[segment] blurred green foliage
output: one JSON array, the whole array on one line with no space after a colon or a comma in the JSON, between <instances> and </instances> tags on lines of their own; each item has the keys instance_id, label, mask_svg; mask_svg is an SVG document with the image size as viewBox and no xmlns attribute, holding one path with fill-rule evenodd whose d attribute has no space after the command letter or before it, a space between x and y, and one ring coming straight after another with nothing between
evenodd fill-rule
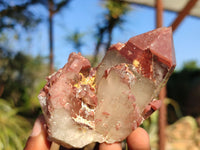
<instances>
[{"instance_id":1,"label":"blurred green foliage","mask_svg":"<svg viewBox=\"0 0 200 150\"><path fill-rule=\"evenodd\" d=\"M41 111L39 103L37 96L44 85L46 80L44 80L47 75L48 70L47 66L46 59L40 56L35 57L19 52L16 53L0 50L0 109L0 130L1 128L0 137L0 149L10 150L19 149L23 149L28 136L31 125L35 119Z\"/></svg>"},{"instance_id":2,"label":"blurred green foliage","mask_svg":"<svg viewBox=\"0 0 200 150\"><path fill-rule=\"evenodd\" d=\"M105 15L108 20L111 19L119 19L115 21L123 22L124 21L123 18L119 18L131 10L131 8L129 4L127 3L122 2L114 0L108 0L103 6L106 8L107 12L106 11Z\"/></svg>"},{"instance_id":3,"label":"blurred green foliage","mask_svg":"<svg viewBox=\"0 0 200 150\"><path fill-rule=\"evenodd\" d=\"M80 32L80 31L77 30L75 31L70 35L66 37L66 41L72 44L75 49L75 51L80 52L81 52L81 47L84 45L83 38L85 35L85 34Z\"/></svg>"},{"instance_id":4,"label":"blurred green foliage","mask_svg":"<svg viewBox=\"0 0 200 150\"><path fill-rule=\"evenodd\" d=\"M20 113L30 116L38 114L39 108L39 103L37 99L37 95L42 87L44 85L45 81L44 79L48 72L47 67L47 63L45 63L45 59L43 57L39 56L33 57L29 55L23 54L22 52L18 52L15 54L10 52L6 52L2 50L0 52L0 94L1 98L5 99L10 103L16 107L22 108L21 109Z\"/></svg>"},{"instance_id":5,"label":"blurred green foliage","mask_svg":"<svg viewBox=\"0 0 200 150\"><path fill-rule=\"evenodd\" d=\"M0 99L0 130L1 128L0 137L0 150L15 150L13 149L19 150L23 149L24 146L29 134L30 134L31 125L29 121L23 117L17 114L19 110L18 109L13 107L9 102L3 99Z\"/></svg>"},{"instance_id":6,"label":"blurred green foliage","mask_svg":"<svg viewBox=\"0 0 200 150\"><path fill-rule=\"evenodd\" d=\"M123 25L125 22L125 17L131 9L130 4L127 3L122 1L112 0L108 0L103 3L103 8L104 6L105 10L103 13L101 22L97 24L96 32L95 37L97 38L97 42L96 44L94 58L92 61L92 67L93 65L94 67L98 60L98 55L102 46L105 51L108 50L108 49L112 43L113 37L113 33L114 29L118 28L122 29Z\"/></svg>"},{"instance_id":7,"label":"blurred green foliage","mask_svg":"<svg viewBox=\"0 0 200 150\"><path fill-rule=\"evenodd\" d=\"M195 70L199 70L200 68L200 67L198 67L197 61L191 60L193 61L186 62L184 63L182 71L183 70L187 70L188 71Z\"/></svg>"}]
</instances>

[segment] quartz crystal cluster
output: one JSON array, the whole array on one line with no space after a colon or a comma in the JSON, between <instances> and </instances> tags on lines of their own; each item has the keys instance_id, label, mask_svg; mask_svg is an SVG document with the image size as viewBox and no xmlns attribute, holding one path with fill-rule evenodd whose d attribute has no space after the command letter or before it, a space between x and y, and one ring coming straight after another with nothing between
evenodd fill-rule
<instances>
[{"instance_id":1,"label":"quartz crystal cluster","mask_svg":"<svg viewBox=\"0 0 200 150\"><path fill-rule=\"evenodd\" d=\"M156 99L161 88L166 83L176 64L174 50L171 28L163 27L134 37L125 43L118 43L110 47L102 61L96 68L91 68L90 62L79 53L78 54L74 53L70 54L67 64L56 72L48 77L47 78L47 83L41 91L38 97L48 126L48 135L50 139L64 146L70 146L80 148L92 142L104 142L111 143L125 139L129 134L141 124L146 117L145 112L145 108L151 103L156 103L155 99Z\"/></svg>"}]
</instances>

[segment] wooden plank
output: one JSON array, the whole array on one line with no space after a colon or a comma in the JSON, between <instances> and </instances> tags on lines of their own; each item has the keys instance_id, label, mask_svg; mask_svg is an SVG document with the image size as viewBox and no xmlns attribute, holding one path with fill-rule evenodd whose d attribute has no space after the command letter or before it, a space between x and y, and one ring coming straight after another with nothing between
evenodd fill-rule
<instances>
[{"instance_id":1,"label":"wooden plank","mask_svg":"<svg viewBox=\"0 0 200 150\"><path fill-rule=\"evenodd\" d=\"M158 28L163 26L163 5L162 0L156 0L156 27Z\"/></svg>"},{"instance_id":2,"label":"wooden plank","mask_svg":"<svg viewBox=\"0 0 200 150\"><path fill-rule=\"evenodd\" d=\"M187 4L179 14L172 24L171 23L172 29L172 31L175 31L179 25L183 20L189 13L190 11L195 5L198 0L190 0Z\"/></svg>"},{"instance_id":3,"label":"wooden plank","mask_svg":"<svg viewBox=\"0 0 200 150\"><path fill-rule=\"evenodd\" d=\"M162 104L160 109L159 110L159 118L158 122L159 126L159 133L158 131L159 137L159 148L157 149L161 150L165 150L166 140L166 131L165 133L166 129L167 121L166 117L167 119L167 115L166 104L165 105L164 100L166 96L167 90L166 92L166 87L167 86L163 87L160 93L159 98L161 101L162 99Z\"/></svg>"},{"instance_id":4,"label":"wooden plank","mask_svg":"<svg viewBox=\"0 0 200 150\"><path fill-rule=\"evenodd\" d=\"M175 12L180 12L190 0L163 0L164 10ZM139 5L149 7L155 7L156 1L154 0L121 0L126 2L127 2L127 3ZM199 18L200 16L200 10L199 12L200 6L200 2L199 0L189 13L189 15Z\"/></svg>"},{"instance_id":5,"label":"wooden plank","mask_svg":"<svg viewBox=\"0 0 200 150\"><path fill-rule=\"evenodd\" d=\"M164 103L164 99L166 96L166 87L164 87L161 91L159 97L160 100L162 100L162 104L160 109L159 110L159 122L158 120L159 132L158 130L159 142L158 144L159 148L157 149L161 150L165 150L165 143L166 139L165 135L166 123L166 105ZM156 27L158 28L163 26L163 12L164 10L163 5L163 1L161 0L156 0Z\"/></svg>"}]
</instances>

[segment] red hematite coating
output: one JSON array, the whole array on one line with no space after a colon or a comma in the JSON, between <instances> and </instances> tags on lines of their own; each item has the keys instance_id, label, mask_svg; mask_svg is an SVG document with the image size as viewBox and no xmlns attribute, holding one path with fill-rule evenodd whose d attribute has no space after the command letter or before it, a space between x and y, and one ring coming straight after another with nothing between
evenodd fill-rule
<instances>
[{"instance_id":1,"label":"red hematite coating","mask_svg":"<svg viewBox=\"0 0 200 150\"><path fill-rule=\"evenodd\" d=\"M127 48L130 48L130 52L131 50L134 54L136 50L135 49L143 51L149 51L153 54L158 57L159 61L160 61L166 65L169 67L167 68L175 67L176 63L174 47L173 42L172 31L171 27L162 27L164 28L159 28L155 30L141 34L137 36L133 37L127 42L126 47L125 47L121 50L122 52L127 51ZM133 60L134 57L130 57L129 59Z\"/></svg>"},{"instance_id":2,"label":"red hematite coating","mask_svg":"<svg viewBox=\"0 0 200 150\"><path fill-rule=\"evenodd\" d=\"M164 28L159 28L155 30L150 31L143 34L141 34L131 38L128 42L124 44L120 43L110 46L112 47L108 50L116 50L120 52L125 58L129 60L129 63L135 63L132 61L137 60L138 63L139 62L138 66L136 66L136 67L140 73L149 78L153 78L153 71L152 66L155 60L165 65L168 70L175 68L176 64L175 54L173 42L172 31L171 27L162 27Z\"/></svg>"},{"instance_id":3,"label":"red hematite coating","mask_svg":"<svg viewBox=\"0 0 200 150\"><path fill-rule=\"evenodd\" d=\"M38 96L47 123L49 139L58 143L66 147L70 146L71 147L81 148L86 145L93 142L97 142L101 143L105 142L110 143L119 142L123 140L147 118L151 115L153 111L159 109L161 103L156 98L160 90L164 85L173 71L176 64L173 41L171 28L163 27L134 37L125 43L118 43L111 46L100 64L95 68L91 68L90 62L79 53L78 54L74 53L70 54L67 64L56 72L47 78L47 83Z\"/></svg>"}]
</instances>

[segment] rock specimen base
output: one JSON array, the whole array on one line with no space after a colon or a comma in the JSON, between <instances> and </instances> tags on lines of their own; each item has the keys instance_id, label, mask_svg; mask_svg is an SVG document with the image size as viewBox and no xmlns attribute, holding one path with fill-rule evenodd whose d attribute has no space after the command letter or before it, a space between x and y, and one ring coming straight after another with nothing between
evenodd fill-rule
<instances>
[{"instance_id":1,"label":"rock specimen base","mask_svg":"<svg viewBox=\"0 0 200 150\"><path fill-rule=\"evenodd\" d=\"M161 88L166 82L175 67L175 58L171 28L161 28L133 37L126 44L119 43L112 45L97 68L91 68L89 61L80 54L72 53L69 57L68 63L61 69L47 78L47 83L40 93L38 97L40 101L42 108L48 127L48 134L50 139L64 146L70 146L80 148L92 142L104 142L111 143L125 139L133 130L137 128L148 115L146 115L147 109L150 104L156 107L156 102L155 100Z\"/></svg>"}]
</instances>

